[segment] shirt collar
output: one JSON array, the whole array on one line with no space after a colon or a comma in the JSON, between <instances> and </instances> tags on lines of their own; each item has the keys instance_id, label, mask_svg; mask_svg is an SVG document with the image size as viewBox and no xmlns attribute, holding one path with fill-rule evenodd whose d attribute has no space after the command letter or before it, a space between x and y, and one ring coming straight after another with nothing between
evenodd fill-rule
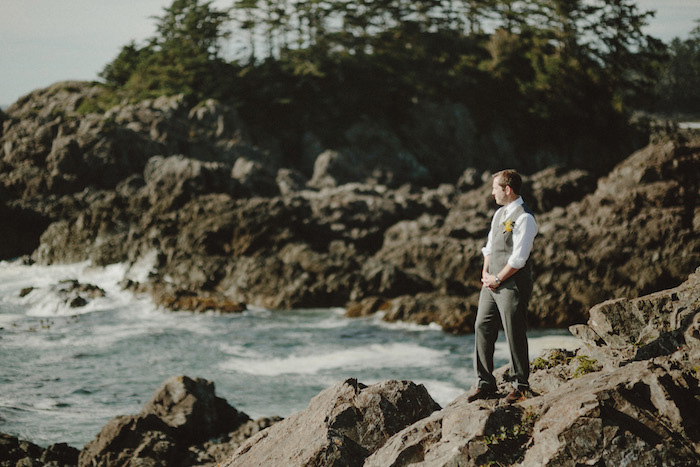
<instances>
[{"instance_id":1,"label":"shirt collar","mask_svg":"<svg viewBox=\"0 0 700 467\"><path fill-rule=\"evenodd\" d=\"M504 207L504 213L506 216L511 214L517 207L525 203L520 195L519 197L509 204L505 206Z\"/></svg>"}]
</instances>

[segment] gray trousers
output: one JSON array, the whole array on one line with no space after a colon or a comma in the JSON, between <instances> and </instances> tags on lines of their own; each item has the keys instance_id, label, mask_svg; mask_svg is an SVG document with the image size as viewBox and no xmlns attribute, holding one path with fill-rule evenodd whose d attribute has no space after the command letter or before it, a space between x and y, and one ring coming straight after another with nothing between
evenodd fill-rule
<instances>
[{"instance_id":1,"label":"gray trousers","mask_svg":"<svg viewBox=\"0 0 700 467\"><path fill-rule=\"evenodd\" d=\"M531 287L519 287L512 281L506 281L494 291L485 287L481 289L475 326L475 353L474 358L479 387L496 390L496 381L493 375L493 365L495 344L498 336L500 326L502 322L510 352L510 372L515 378L517 388L521 390L528 388L529 368L529 358L526 331L526 317L527 305L530 297Z\"/></svg>"}]
</instances>

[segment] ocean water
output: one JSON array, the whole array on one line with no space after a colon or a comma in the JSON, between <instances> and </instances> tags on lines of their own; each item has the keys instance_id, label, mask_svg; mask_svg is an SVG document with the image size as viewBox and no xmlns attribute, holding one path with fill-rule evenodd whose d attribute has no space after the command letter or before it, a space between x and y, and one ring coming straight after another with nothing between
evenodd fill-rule
<instances>
[{"instance_id":1,"label":"ocean water","mask_svg":"<svg viewBox=\"0 0 700 467\"><path fill-rule=\"evenodd\" d=\"M316 394L333 384L353 376L366 385L389 379L408 380L424 385L437 402L444 406L474 385L473 335L457 336L446 334L436 325L423 326L382 322L380 316L356 319L344 318L342 309L318 309L279 311L251 309L239 314L172 312L158 308L149 298L124 291L118 284L126 278L142 281L150 270L149 261L129 267L120 264L97 268L87 263L47 266L0 262L0 431L44 446L62 441L79 448L95 437L113 416L137 414L165 379L180 374L214 381L217 395L253 418L265 416L286 416L304 409ZM577 340L564 330L529 332L531 359L547 348L576 346ZM103 288L106 296L92 299L83 307L71 308L61 290L68 279ZM496 350L496 366L507 363L508 351L501 335Z\"/></svg>"}]
</instances>

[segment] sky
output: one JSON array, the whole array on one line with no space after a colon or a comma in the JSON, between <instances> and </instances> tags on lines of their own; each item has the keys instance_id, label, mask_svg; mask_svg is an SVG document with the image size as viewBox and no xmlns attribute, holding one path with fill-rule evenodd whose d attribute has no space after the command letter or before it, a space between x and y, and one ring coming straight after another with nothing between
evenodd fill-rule
<instances>
[{"instance_id":1,"label":"sky","mask_svg":"<svg viewBox=\"0 0 700 467\"><path fill-rule=\"evenodd\" d=\"M30 92L63 80L98 80L98 73L117 56L123 46L132 41L140 42L155 35L155 21L152 17L162 15L163 9L171 4L173 0L2 0L0 7L0 107L4 108ZM684 39L697 24L695 20L700 18L700 0L637 0L640 10L658 10L655 16L644 32L667 42L676 37ZM213 4L221 8L230 6L234 0L214 0Z\"/></svg>"}]
</instances>

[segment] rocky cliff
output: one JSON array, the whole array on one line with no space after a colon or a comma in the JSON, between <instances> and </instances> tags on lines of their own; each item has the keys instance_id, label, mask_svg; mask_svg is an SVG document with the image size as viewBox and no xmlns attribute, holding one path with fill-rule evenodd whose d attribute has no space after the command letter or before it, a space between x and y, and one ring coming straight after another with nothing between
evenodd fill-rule
<instances>
[{"instance_id":1,"label":"rocky cliff","mask_svg":"<svg viewBox=\"0 0 700 467\"><path fill-rule=\"evenodd\" d=\"M576 351L550 350L531 362L533 396L511 405L494 398L467 403L466 393L441 409L424 388L409 381L386 381L368 386L352 379L336 383L313 398L306 409L283 420L274 417L253 421L215 395L213 382L181 376L166 380L137 415L115 417L80 451L60 443L45 449L9 436L0 436L0 465L67 465L226 466L274 465L297 466L463 466L500 465L545 466L610 465L659 466L696 466L700 461L700 319L700 268L678 287L635 298L621 298L603 302L591 308L588 323L572 326L571 332L582 340ZM506 395L510 384L506 379L507 367L496 371L501 396Z\"/></svg>"},{"instance_id":2,"label":"rocky cliff","mask_svg":"<svg viewBox=\"0 0 700 467\"><path fill-rule=\"evenodd\" d=\"M0 137L0 228L5 241L0 247L0 258L17 258L49 264L90 260L99 265L120 262L148 264L152 272L145 282L123 284L136 292L151 293L161 305L174 309L240 311L248 304L272 308L344 306L352 316L382 311L386 319L439 323L447 332L471 332L477 300L482 248L495 205L489 195L489 174L470 169L454 173L454 183L432 187L422 186L424 169L397 151L377 151L391 146L391 137L375 129L357 132L353 150L327 150L309 143L302 161L282 161L272 138L253 144L236 110L213 101L193 103L181 96L134 103L124 101L104 113L92 111L100 89L88 83L68 82L35 92L6 109ZM532 326L562 326L584 322L591 305L618 296L632 297L679 284L700 262L699 208L700 137L690 136L661 140L634 153L602 178L575 168L552 167L526 177L525 198L536 213L540 228L532 259L536 278L529 321ZM500 158L492 170L525 164L521 161Z\"/></svg>"}]
</instances>

